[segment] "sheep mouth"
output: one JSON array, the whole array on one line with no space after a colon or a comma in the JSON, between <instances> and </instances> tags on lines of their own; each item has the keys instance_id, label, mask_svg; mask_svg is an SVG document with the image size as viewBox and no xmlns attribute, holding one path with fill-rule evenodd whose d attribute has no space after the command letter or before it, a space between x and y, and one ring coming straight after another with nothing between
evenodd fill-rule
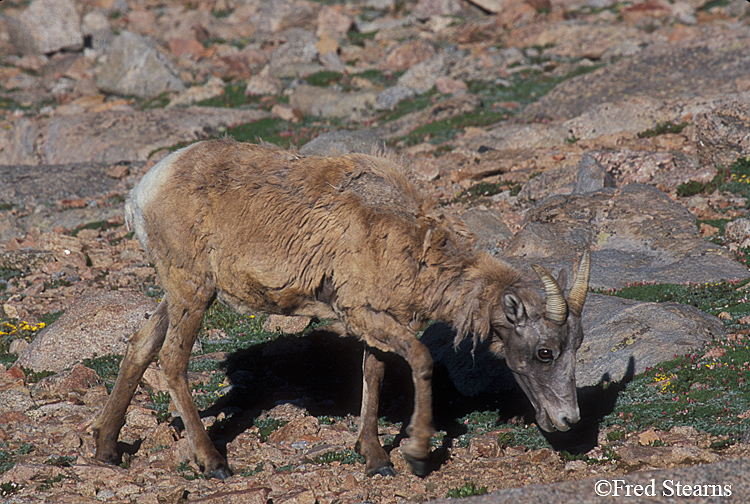
<instances>
[{"instance_id":1,"label":"sheep mouth","mask_svg":"<svg viewBox=\"0 0 750 504\"><path fill-rule=\"evenodd\" d=\"M570 430L580 419L579 413L576 411L569 414L564 412L554 416L549 414L546 408L535 409L536 411L536 422L543 431L548 432L565 432Z\"/></svg>"}]
</instances>

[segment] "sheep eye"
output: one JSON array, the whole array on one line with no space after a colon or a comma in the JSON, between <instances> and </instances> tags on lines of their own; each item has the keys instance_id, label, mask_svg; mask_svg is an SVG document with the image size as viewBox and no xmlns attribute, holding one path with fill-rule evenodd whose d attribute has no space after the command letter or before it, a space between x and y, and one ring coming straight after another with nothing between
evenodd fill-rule
<instances>
[{"instance_id":1,"label":"sheep eye","mask_svg":"<svg viewBox=\"0 0 750 504\"><path fill-rule=\"evenodd\" d=\"M543 348L538 350L537 353L538 358L543 362L548 362L552 360L553 358L553 354L552 350Z\"/></svg>"}]
</instances>

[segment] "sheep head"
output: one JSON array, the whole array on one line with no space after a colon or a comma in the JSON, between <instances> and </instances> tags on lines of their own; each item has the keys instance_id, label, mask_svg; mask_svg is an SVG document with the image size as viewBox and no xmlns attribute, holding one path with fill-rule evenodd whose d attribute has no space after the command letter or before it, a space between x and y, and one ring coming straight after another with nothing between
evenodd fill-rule
<instances>
[{"instance_id":1,"label":"sheep head","mask_svg":"<svg viewBox=\"0 0 750 504\"><path fill-rule=\"evenodd\" d=\"M499 338L504 348L503 354L517 381L535 408L537 424L545 431L566 431L580 419L576 390L575 375L576 353L582 342L583 336L581 317L589 282L590 256L587 250L579 262L575 280L567 298L563 294L566 278L563 270L557 280L539 265L532 266L544 286L546 302L533 290L507 290L501 297L501 305L496 308L493 320L494 338Z\"/></svg>"}]
</instances>

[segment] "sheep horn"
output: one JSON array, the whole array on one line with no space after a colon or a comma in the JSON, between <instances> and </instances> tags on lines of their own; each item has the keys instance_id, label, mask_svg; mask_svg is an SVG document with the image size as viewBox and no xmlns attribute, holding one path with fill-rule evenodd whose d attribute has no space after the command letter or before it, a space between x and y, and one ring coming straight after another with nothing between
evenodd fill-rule
<instances>
[{"instance_id":1,"label":"sheep horn","mask_svg":"<svg viewBox=\"0 0 750 504\"><path fill-rule=\"evenodd\" d=\"M538 275L544 286L546 294L546 318L558 325L562 325L566 321L568 308L565 298L556 280L543 268L536 264L532 264L533 269Z\"/></svg>"},{"instance_id":2,"label":"sheep horn","mask_svg":"<svg viewBox=\"0 0 750 504\"><path fill-rule=\"evenodd\" d=\"M589 285L590 271L590 253L588 249L584 251L579 263L576 278L568 296L568 304L569 308L576 316L580 317L587 294Z\"/></svg>"}]
</instances>

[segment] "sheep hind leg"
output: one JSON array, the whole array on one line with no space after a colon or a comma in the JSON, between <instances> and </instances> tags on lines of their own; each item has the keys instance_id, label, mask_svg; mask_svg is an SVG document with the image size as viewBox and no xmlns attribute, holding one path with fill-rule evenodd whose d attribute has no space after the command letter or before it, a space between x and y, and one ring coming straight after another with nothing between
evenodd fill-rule
<instances>
[{"instance_id":1,"label":"sheep hind leg","mask_svg":"<svg viewBox=\"0 0 750 504\"><path fill-rule=\"evenodd\" d=\"M119 458L116 447L120 431L125 421L125 414L140 380L149 364L158 353L163 344L168 326L168 301L166 295L155 311L150 317L144 326L130 337L126 349L115 384L104 408L92 427L93 434L96 444L95 459L109 463L117 463Z\"/></svg>"},{"instance_id":2,"label":"sheep hind leg","mask_svg":"<svg viewBox=\"0 0 750 504\"><path fill-rule=\"evenodd\" d=\"M207 476L225 479L232 475L226 460L216 449L204 428L190 392L187 380L187 369L192 348L199 332L204 314L210 303L210 297L206 296L206 301L192 300L188 301L182 300L181 304L171 300L170 313L170 322L165 341L160 353L159 362L167 380L170 396L181 416L193 453L198 464Z\"/></svg>"},{"instance_id":3,"label":"sheep hind leg","mask_svg":"<svg viewBox=\"0 0 750 504\"><path fill-rule=\"evenodd\" d=\"M378 418L379 396L385 365L366 345L363 360L363 386L360 425L358 436L354 449L365 458L365 471L368 476L379 474L383 476L396 476L395 471L388 455L378 441Z\"/></svg>"}]
</instances>

